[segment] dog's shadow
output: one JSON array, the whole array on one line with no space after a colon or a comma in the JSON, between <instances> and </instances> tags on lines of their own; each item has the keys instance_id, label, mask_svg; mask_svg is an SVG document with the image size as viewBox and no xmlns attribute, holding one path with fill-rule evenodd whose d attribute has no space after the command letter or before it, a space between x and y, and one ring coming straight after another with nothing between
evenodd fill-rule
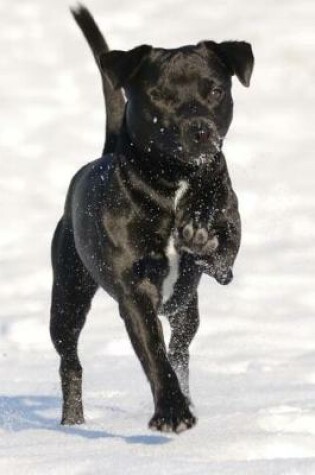
<instances>
[{"instance_id":1,"label":"dog's shadow","mask_svg":"<svg viewBox=\"0 0 315 475\"><path fill-rule=\"evenodd\" d=\"M84 426L61 426L55 419L42 415L45 411L56 410L56 413L60 408L60 401L58 398L49 396L30 396L23 395L19 396L0 396L0 428L10 432L16 432L30 430L47 430L66 433L70 435L91 439L113 438L120 439L128 444L159 445L169 443L173 439L160 435L131 435L127 436L120 434L116 434L101 430L92 430L88 429Z\"/></svg>"}]
</instances>

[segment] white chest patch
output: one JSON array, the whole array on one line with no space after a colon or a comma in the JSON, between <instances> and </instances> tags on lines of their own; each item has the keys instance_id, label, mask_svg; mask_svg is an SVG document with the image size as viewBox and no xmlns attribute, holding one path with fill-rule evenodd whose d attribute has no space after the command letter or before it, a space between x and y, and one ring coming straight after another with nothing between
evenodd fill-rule
<instances>
[{"instance_id":1,"label":"white chest patch","mask_svg":"<svg viewBox=\"0 0 315 475\"><path fill-rule=\"evenodd\" d=\"M167 276L164 280L162 289L163 299L163 304L171 297L173 293L174 287L178 278L179 272L179 255L176 250L174 245L174 241L173 237L170 237L167 247L166 252L166 256L168 260L169 266L169 272Z\"/></svg>"},{"instance_id":2,"label":"white chest patch","mask_svg":"<svg viewBox=\"0 0 315 475\"><path fill-rule=\"evenodd\" d=\"M179 186L177 190L175 195L174 204L175 210L180 200L188 189L189 185L188 185L187 181L180 181Z\"/></svg>"},{"instance_id":3,"label":"white chest patch","mask_svg":"<svg viewBox=\"0 0 315 475\"><path fill-rule=\"evenodd\" d=\"M173 294L174 288L175 285L179 276L179 271L180 257L175 248L174 243L174 237L170 236L167 247L165 252L168 260L169 268L169 272L163 283L162 291L163 295L163 303L167 302ZM188 188L188 183L185 181L181 181L175 195L174 201L174 205L175 211L178 203L187 190Z\"/></svg>"}]
</instances>

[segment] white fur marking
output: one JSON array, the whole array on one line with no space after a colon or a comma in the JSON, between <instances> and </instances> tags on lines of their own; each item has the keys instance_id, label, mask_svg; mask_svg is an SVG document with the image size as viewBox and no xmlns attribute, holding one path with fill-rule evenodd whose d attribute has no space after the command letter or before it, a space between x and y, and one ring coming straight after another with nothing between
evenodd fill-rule
<instances>
[{"instance_id":1,"label":"white fur marking","mask_svg":"<svg viewBox=\"0 0 315 475\"><path fill-rule=\"evenodd\" d=\"M173 293L174 287L178 278L179 270L179 256L176 250L174 245L174 241L173 237L170 237L167 247L166 252L166 256L168 260L169 266L169 272L163 283L162 293L163 295L163 304L171 297Z\"/></svg>"},{"instance_id":2,"label":"white fur marking","mask_svg":"<svg viewBox=\"0 0 315 475\"><path fill-rule=\"evenodd\" d=\"M171 234L168 242L166 250L166 256L168 260L169 268L169 272L167 276L164 280L162 288L163 302L164 303L168 301L172 295L174 290L175 285L179 276L179 264L180 258L178 254L174 245L174 239ZM188 182L183 180L184 181L180 181L179 186L175 194L174 202L174 206L175 210L180 200L183 196L189 187Z\"/></svg>"},{"instance_id":3,"label":"white fur marking","mask_svg":"<svg viewBox=\"0 0 315 475\"><path fill-rule=\"evenodd\" d=\"M187 181L180 181L179 186L175 194L174 206L176 210L176 208L178 203L183 196L187 190L189 186Z\"/></svg>"}]
</instances>

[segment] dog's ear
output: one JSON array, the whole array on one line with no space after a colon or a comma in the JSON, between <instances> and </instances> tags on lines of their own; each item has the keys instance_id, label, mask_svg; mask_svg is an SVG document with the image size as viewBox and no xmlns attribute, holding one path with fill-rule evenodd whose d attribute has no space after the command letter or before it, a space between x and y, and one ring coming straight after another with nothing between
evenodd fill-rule
<instances>
[{"instance_id":1,"label":"dog's ear","mask_svg":"<svg viewBox=\"0 0 315 475\"><path fill-rule=\"evenodd\" d=\"M203 44L208 48L216 53L221 59L229 70L231 75L235 74L244 86L249 87L254 64L254 58L251 46L249 43L241 41L228 41L220 43L216 43L212 41L204 41Z\"/></svg>"},{"instance_id":2,"label":"dog's ear","mask_svg":"<svg viewBox=\"0 0 315 475\"><path fill-rule=\"evenodd\" d=\"M116 50L101 54L99 58L100 69L108 76L114 88L124 87L136 74L153 47L146 45L142 45L128 51L120 51Z\"/></svg>"},{"instance_id":3,"label":"dog's ear","mask_svg":"<svg viewBox=\"0 0 315 475\"><path fill-rule=\"evenodd\" d=\"M249 87L253 69L254 65L254 58L251 45L247 42L233 41L226 41L218 44L219 50L224 61L244 86Z\"/></svg>"}]
</instances>

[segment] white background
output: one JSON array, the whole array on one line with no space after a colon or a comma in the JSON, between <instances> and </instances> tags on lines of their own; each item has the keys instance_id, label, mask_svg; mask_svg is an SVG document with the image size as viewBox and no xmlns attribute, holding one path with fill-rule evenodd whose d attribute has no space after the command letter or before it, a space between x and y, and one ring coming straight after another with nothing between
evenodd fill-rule
<instances>
[{"instance_id":1,"label":"white background","mask_svg":"<svg viewBox=\"0 0 315 475\"><path fill-rule=\"evenodd\" d=\"M0 472L7 475L77 474L258 475L313 475L315 471L315 337L314 292L315 236L314 81L315 9L313 0L158 0L121 1L91 0L87 3L113 48L127 49L142 43L172 47L208 39L220 40L236 39L252 42L256 63L251 89L245 89L234 80L235 115L225 148L234 187L238 194L243 224L243 238L233 283L225 289L209 278L204 278L200 291L202 324L192 348L191 377L192 394L199 420L196 428L179 436L151 433L146 427L153 410L149 387L129 343L115 303L103 292L98 293L81 339L80 353L84 369L84 399L87 425L76 428L60 428L59 423L61 405L57 356L50 342L48 331L51 280L50 261L50 240L55 224L61 215L67 186L72 175L81 165L99 156L103 144L104 110L99 76L91 55L63 0L0 0L0 274Z\"/></svg>"}]
</instances>

